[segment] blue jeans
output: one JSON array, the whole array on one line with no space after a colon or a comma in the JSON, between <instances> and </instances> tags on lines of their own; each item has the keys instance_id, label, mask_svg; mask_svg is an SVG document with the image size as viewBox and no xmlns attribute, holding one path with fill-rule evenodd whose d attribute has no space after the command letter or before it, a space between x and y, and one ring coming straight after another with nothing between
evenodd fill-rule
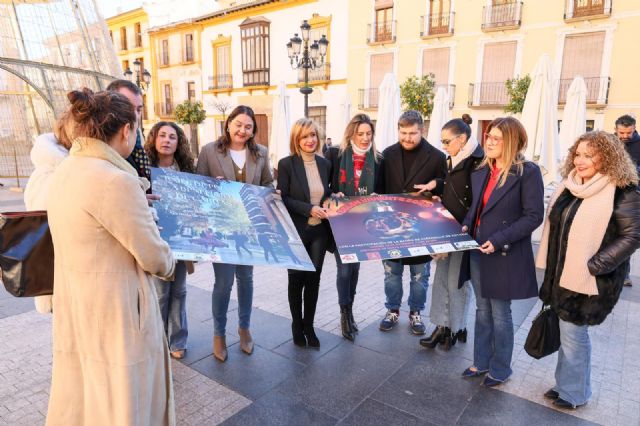
<instances>
[{"instance_id":1,"label":"blue jeans","mask_svg":"<svg viewBox=\"0 0 640 426\"><path fill-rule=\"evenodd\" d=\"M386 300L385 307L391 310L399 310L402 302L403 292L403 287L402 280L404 269L404 265L398 261L383 260L383 264L385 272L384 280ZM430 272L430 262L422 264L409 265L410 273L410 288L408 304L411 311L422 311L425 307L426 297Z\"/></svg>"},{"instance_id":2,"label":"blue jeans","mask_svg":"<svg viewBox=\"0 0 640 426\"><path fill-rule=\"evenodd\" d=\"M591 395L590 372L591 374L591 346L587 325L577 325L560 319L559 324L561 345L560 346L555 374L556 384L554 388L559 394L561 398L577 406L585 404L589 399Z\"/></svg>"},{"instance_id":3,"label":"blue jeans","mask_svg":"<svg viewBox=\"0 0 640 426\"><path fill-rule=\"evenodd\" d=\"M511 308L511 300L483 298L481 290L482 286L479 269L482 253L474 251L471 254L471 279L474 289L476 301L476 313L474 347L474 366L482 371L488 370L491 377L500 381L506 380L512 373L511 365L514 342L514 335Z\"/></svg>"},{"instance_id":4,"label":"blue jeans","mask_svg":"<svg viewBox=\"0 0 640 426\"><path fill-rule=\"evenodd\" d=\"M340 305L343 306L352 304L354 300L359 275L360 263L342 263L337 250L335 250L334 255L335 255L337 272L336 283Z\"/></svg>"},{"instance_id":5,"label":"blue jeans","mask_svg":"<svg viewBox=\"0 0 640 426\"><path fill-rule=\"evenodd\" d=\"M465 328L466 328L466 320L469 306L470 292L471 292L469 283L465 282L461 288L458 288L461 264L463 256L463 252L455 252L447 254L448 256L437 261L435 275L432 290L432 295L430 313L430 319L431 323L437 326L444 326L450 328L454 333Z\"/></svg>"},{"instance_id":6,"label":"blue jeans","mask_svg":"<svg viewBox=\"0 0 640 426\"><path fill-rule=\"evenodd\" d=\"M186 282L186 277L187 273L185 261L178 261L175 270L175 276L173 281L165 281L156 277L152 278L156 291L165 333L167 335L169 350L174 351L186 349L187 339L188 335L186 309L186 297L187 293Z\"/></svg>"},{"instance_id":7,"label":"blue jeans","mask_svg":"<svg viewBox=\"0 0 640 426\"><path fill-rule=\"evenodd\" d=\"M215 279L212 297L212 312L214 324L214 336L225 336L226 330L227 314L231 291L235 277L237 285L239 328L247 330L250 326L250 319L252 306L253 286L253 266L214 263L213 266Z\"/></svg>"}]
</instances>

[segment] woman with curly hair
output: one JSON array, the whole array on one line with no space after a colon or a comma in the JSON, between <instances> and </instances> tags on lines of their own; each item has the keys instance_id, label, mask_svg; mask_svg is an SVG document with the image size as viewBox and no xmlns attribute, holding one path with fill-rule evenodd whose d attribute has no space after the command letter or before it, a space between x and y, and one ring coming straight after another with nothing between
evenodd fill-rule
<instances>
[{"instance_id":1,"label":"woman with curly hair","mask_svg":"<svg viewBox=\"0 0 640 426\"><path fill-rule=\"evenodd\" d=\"M186 310L186 276L188 271L193 273L193 266L192 262L177 261L175 271L175 278L171 281L166 281L155 277L153 278L171 356L177 359L184 358L188 334ZM152 127L144 147L152 166L170 170L193 173L195 172L193 155L190 150L189 143L183 131L176 123L161 121Z\"/></svg>"},{"instance_id":2,"label":"woman with curly hair","mask_svg":"<svg viewBox=\"0 0 640 426\"><path fill-rule=\"evenodd\" d=\"M559 317L560 338L561 342L555 374L556 385L544 394L556 407L573 409L586 403L590 397L591 346L587 327L602 323L615 306L620 295L631 254L640 246L640 195L637 190L638 178L634 163L626 152L623 144L614 136L602 131L595 131L581 135L571 148L562 173L564 179L551 198L548 209L548 215L535 265L546 270L539 296L545 305L550 305Z\"/></svg>"}]
</instances>

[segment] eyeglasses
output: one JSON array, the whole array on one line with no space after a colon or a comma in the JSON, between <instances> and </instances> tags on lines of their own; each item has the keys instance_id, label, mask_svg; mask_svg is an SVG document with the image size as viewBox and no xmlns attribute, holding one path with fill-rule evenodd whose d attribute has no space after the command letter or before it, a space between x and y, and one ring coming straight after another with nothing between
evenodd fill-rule
<instances>
[{"instance_id":1,"label":"eyeglasses","mask_svg":"<svg viewBox=\"0 0 640 426\"><path fill-rule=\"evenodd\" d=\"M485 139L485 143L495 145L502 143L503 139L502 137L497 137L489 133L485 133L484 135Z\"/></svg>"},{"instance_id":2,"label":"eyeglasses","mask_svg":"<svg viewBox=\"0 0 640 426\"><path fill-rule=\"evenodd\" d=\"M458 138L458 137L462 135L460 134L457 135L449 139L442 139L441 142L443 146L447 146L448 145L454 140Z\"/></svg>"}]
</instances>

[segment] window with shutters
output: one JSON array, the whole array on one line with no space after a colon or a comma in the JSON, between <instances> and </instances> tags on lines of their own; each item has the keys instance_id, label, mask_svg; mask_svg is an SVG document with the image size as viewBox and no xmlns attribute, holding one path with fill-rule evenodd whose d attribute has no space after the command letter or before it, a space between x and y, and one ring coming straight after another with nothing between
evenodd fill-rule
<instances>
[{"instance_id":1,"label":"window with shutters","mask_svg":"<svg viewBox=\"0 0 640 426\"><path fill-rule=\"evenodd\" d=\"M134 24L135 48L136 47L137 48L142 47L142 37L141 22L140 24L139 22Z\"/></svg>"},{"instance_id":2,"label":"window with shutters","mask_svg":"<svg viewBox=\"0 0 640 426\"><path fill-rule=\"evenodd\" d=\"M120 50L124 50L123 51L128 49L127 36L127 32L126 27L121 27L120 30Z\"/></svg>"},{"instance_id":3,"label":"window with shutters","mask_svg":"<svg viewBox=\"0 0 640 426\"><path fill-rule=\"evenodd\" d=\"M565 0L565 20L578 19L583 19L604 18L611 15L611 6L612 0Z\"/></svg>"},{"instance_id":4,"label":"window with shutters","mask_svg":"<svg viewBox=\"0 0 640 426\"><path fill-rule=\"evenodd\" d=\"M160 51L161 56L160 61L161 66L168 66L169 64L169 39L165 39L160 41L161 48Z\"/></svg>"},{"instance_id":5,"label":"window with shutters","mask_svg":"<svg viewBox=\"0 0 640 426\"><path fill-rule=\"evenodd\" d=\"M194 62L194 35L190 33L184 35L183 56L183 62Z\"/></svg>"},{"instance_id":6,"label":"window with shutters","mask_svg":"<svg viewBox=\"0 0 640 426\"><path fill-rule=\"evenodd\" d=\"M263 17L248 18L240 25L241 35L241 44L243 75L243 86L268 86L270 83L270 21Z\"/></svg>"},{"instance_id":7,"label":"window with shutters","mask_svg":"<svg viewBox=\"0 0 640 426\"><path fill-rule=\"evenodd\" d=\"M484 44L481 82L472 85L472 105L477 106L501 106L506 105L508 101L508 97L506 89L506 80L514 77L517 45L517 41L511 41L507 42L489 43Z\"/></svg>"},{"instance_id":8,"label":"window with shutters","mask_svg":"<svg viewBox=\"0 0 640 426\"><path fill-rule=\"evenodd\" d=\"M385 53L383 54L375 54L370 56L369 80L368 87L360 90L360 101L359 105L360 109L374 109L378 107L378 95L379 87L387 73L393 73L393 69L394 53Z\"/></svg>"},{"instance_id":9,"label":"window with shutters","mask_svg":"<svg viewBox=\"0 0 640 426\"><path fill-rule=\"evenodd\" d=\"M163 116L170 116L173 112L172 91L172 87L170 82L162 82L162 91L163 101L162 105L161 112Z\"/></svg>"},{"instance_id":10,"label":"window with shutters","mask_svg":"<svg viewBox=\"0 0 640 426\"><path fill-rule=\"evenodd\" d=\"M444 48L426 49L423 51L422 62L422 74L424 75L433 74L435 84L434 93L439 87L443 87L446 89L449 96L449 102L450 108L452 108L455 96L455 85L449 84L450 49L448 46Z\"/></svg>"},{"instance_id":11,"label":"window with shutters","mask_svg":"<svg viewBox=\"0 0 640 426\"><path fill-rule=\"evenodd\" d=\"M395 22L393 19L393 10L394 4L393 0L375 0L374 9L374 23L369 25L368 32L369 34L368 43L376 43L395 42L396 34Z\"/></svg>"},{"instance_id":12,"label":"window with shutters","mask_svg":"<svg viewBox=\"0 0 640 426\"><path fill-rule=\"evenodd\" d=\"M192 81L187 83L187 97L190 102L196 102L196 91L195 82Z\"/></svg>"},{"instance_id":13,"label":"window with shutters","mask_svg":"<svg viewBox=\"0 0 640 426\"><path fill-rule=\"evenodd\" d=\"M453 35L453 22L454 14L451 7L451 0L428 0L428 15L422 17L421 34L422 37L434 36Z\"/></svg>"},{"instance_id":14,"label":"window with shutters","mask_svg":"<svg viewBox=\"0 0 640 426\"><path fill-rule=\"evenodd\" d=\"M231 38L221 36L212 43L213 51L213 76L210 77L209 86L209 90L228 89L233 87L232 81L231 62Z\"/></svg>"},{"instance_id":15,"label":"window with shutters","mask_svg":"<svg viewBox=\"0 0 640 426\"><path fill-rule=\"evenodd\" d=\"M609 77L601 75L602 69L602 60L606 33L601 31L586 33L572 34L565 36L559 88L558 103L565 103L567 92L574 78L579 75L583 77L587 88L587 103L596 104L606 104L608 95Z\"/></svg>"}]
</instances>

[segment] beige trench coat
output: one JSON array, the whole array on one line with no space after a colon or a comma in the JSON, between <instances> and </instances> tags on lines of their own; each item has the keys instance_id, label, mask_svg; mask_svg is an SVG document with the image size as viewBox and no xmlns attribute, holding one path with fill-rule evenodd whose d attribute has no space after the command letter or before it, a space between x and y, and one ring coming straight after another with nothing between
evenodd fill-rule
<instances>
[{"instance_id":1,"label":"beige trench coat","mask_svg":"<svg viewBox=\"0 0 640 426\"><path fill-rule=\"evenodd\" d=\"M172 276L175 262L167 244L161 239L135 171L119 156L102 142L86 139L90 143L82 156L72 154L58 167L53 178L48 206L49 220L55 251L52 384L46 425L166 425L175 423L169 355L156 296L148 274L166 278Z\"/></svg>"}]
</instances>

